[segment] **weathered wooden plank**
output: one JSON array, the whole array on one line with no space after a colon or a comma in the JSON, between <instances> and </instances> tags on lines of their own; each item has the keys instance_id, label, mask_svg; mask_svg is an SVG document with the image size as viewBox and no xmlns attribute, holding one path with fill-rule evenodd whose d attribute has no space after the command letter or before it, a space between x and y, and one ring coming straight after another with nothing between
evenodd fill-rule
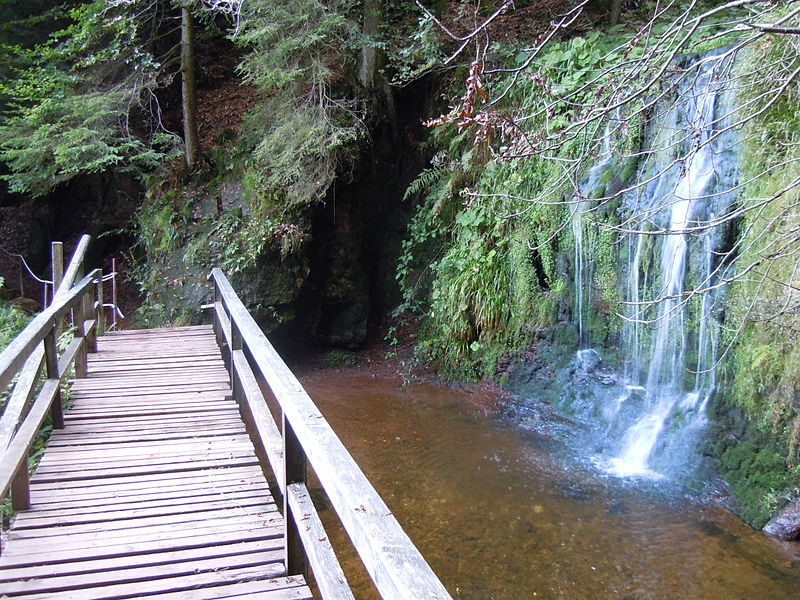
<instances>
[{"instance_id":1,"label":"weathered wooden plank","mask_svg":"<svg viewBox=\"0 0 800 600\"><path fill-rule=\"evenodd\" d=\"M140 415L136 413L145 409L150 404L146 402L133 404L125 407L131 413L123 419L111 417L95 417L89 416L70 419L72 426L89 425L96 425L101 426L105 423L115 424L119 430L132 427L137 422L146 422L152 425L157 425L161 422L167 425L173 425L177 422L185 422L190 426L193 421L202 422L226 420L239 416L237 408L226 395L220 395L211 407L206 403L208 399L200 399L194 410L187 410L186 406L173 410L165 409L158 415ZM97 409L101 411L112 410L114 408L101 403ZM191 407L192 400L187 398L179 402L189 402ZM73 430L69 429L62 433L67 435ZM85 412L84 407L76 409Z\"/></svg>"},{"instance_id":2,"label":"weathered wooden plank","mask_svg":"<svg viewBox=\"0 0 800 600\"><path fill-rule=\"evenodd\" d=\"M186 486L179 488L167 488L147 494L95 493L73 494L62 500L46 503L34 503L31 510L17 515L14 527L24 527L26 523L38 524L42 522L58 524L62 518L74 521L88 519L100 520L106 513L120 519L140 509L156 509L160 512L168 513L174 506L181 506L183 510L189 511L188 504L203 503L216 503L222 506L236 506L252 502L258 499L267 502L273 501L268 487L260 483L238 484L232 482L230 485L203 489Z\"/></svg>"},{"instance_id":3,"label":"weathered wooden plank","mask_svg":"<svg viewBox=\"0 0 800 600\"><path fill-rule=\"evenodd\" d=\"M98 350L93 360L102 360L108 357L116 359L121 359L130 357L135 359L146 358L156 358L160 356L183 355L189 355L193 352L199 354L212 354L216 351L212 341L206 338L183 341L163 339L151 342L143 340L129 340L115 344L108 344L104 342L104 338L100 338Z\"/></svg>"},{"instance_id":4,"label":"weathered wooden plank","mask_svg":"<svg viewBox=\"0 0 800 600\"><path fill-rule=\"evenodd\" d=\"M291 576L258 581L220 586L198 590L164 594L155 597L159 600L216 600L224 598L246 598L250 600L305 600L313 598L302 577Z\"/></svg>"},{"instance_id":5,"label":"weathered wooden plank","mask_svg":"<svg viewBox=\"0 0 800 600\"><path fill-rule=\"evenodd\" d=\"M89 587L97 587L99 581L104 586L119 584L137 585L141 582L164 578L212 572L224 569L234 569L279 563L282 559L282 551L272 551L210 558L200 558L187 562L175 562L163 565L136 567L126 567L122 569L105 571L101 574L92 573L35 579L29 579L0 585L0 591L6 594L20 595L27 593L52 593L69 590L76 590Z\"/></svg>"},{"instance_id":6,"label":"weathered wooden plank","mask_svg":"<svg viewBox=\"0 0 800 600\"><path fill-rule=\"evenodd\" d=\"M77 445L62 447L48 447L48 456L75 456L79 454L100 453L107 455L124 453L128 451L140 452L153 447L149 441L138 439L105 443L101 449L93 446L83 446ZM199 436L191 438L163 442L157 446L159 449L168 450L174 449L193 450L201 449L206 446L210 447L223 446L227 444L237 445L250 443L248 436L242 433L223 436Z\"/></svg>"},{"instance_id":7,"label":"weathered wooden plank","mask_svg":"<svg viewBox=\"0 0 800 600\"><path fill-rule=\"evenodd\" d=\"M199 489L186 486L179 488L171 487L148 494L117 494L105 492L92 493L92 491L70 495L62 500L46 503L34 503L31 510L18 514L14 523L14 527L38 526L42 523L47 524L99 520L106 518L122 519L143 514L171 514L176 506L188 512L196 509L188 505L207 503L224 507L244 505L259 500L272 503L272 498L267 486L260 483L238 484L232 482L227 486Z\"/></svg>"},{"instance_id":8,"label":"weathered wooden plank","mask_svg":"<svg viewBox=\"0 0 800 600\"><path fill-rule=\"evenodd\" d=\"M40 343L27 360L20 371L17 381L0 418L0 451L4 451L10 443L25 409L35 394L35 386L44 363L44 345Z\"/></svg>"},{"instance_id":9,"label":"weathered wooden plank","mask_svg":"<svg viewBox=\"0 0 800 600\"><path fill-rule=\"evenodd\" d=\"M348 583L311 499L308 490L304 484L289 484L287 497L294 516L297 521L297 530L307 554L308 561L313 573L322 598L342 600L354 599Z\"/></svg>"},{"instance_id":10,"label":"weathered wooden plank","mask_svg":"<svg viewBox=\"0 0 800 600\"><path fill-rule=\"evenodd\" d=\"M200 411L196 410L179 410L171 411L167 414L156 415L142 414L129 415L124 419L129 423L135 421L141 424L142 426L155 425L159 423L183 418L190 419L193 417L207 417L211 416L218 417L238 414L237 408L226 405L212 410L204 409ZM115 419L104 416L96 416L98 417L78 418L68 418L69 421L74 421L78 424L96 422L101 423L105 420L110 423L114 423Z\"/></svg>"},{"instance_id":11,"label":"weathered wooden plank","mask_svg":"<svg viewBox=\"0 0 800 600\"><path fill-rule=\"evenodd\" d=\"M179 400L170 405L167 400L155 401L151 403L136 403L111 406L104 404L87 405L83 404L76 404L70 411L74 421L82 419L88 421L104 417L95 417L96 414L119 416L134 415L145 413L149 414L154 409L160 410L160 414L173 414L169 411L178 410L183 414L188 410L199 413L213 413L217 409L236 409L235 403L224 397L219 397L215 399L210 398L204 399L191 399Z\"/></svg>"},{"instance_id":12,"label":"weathered wooden plank","mask_svg":"<svg viewBox=\"0 0 800 600\"><path fill-rule=\"evenodd\" d=\"M31 600L107 600L123 598L136 598L147 595L193 589L204 586L212 586L220 584L273 578L283 574L282 565L270 563L263 565L231 569L137 582L135 586L127 584L119 584L103 585L102 581L96 582L94 587L90 587L80 590L27 595L23 597Z\"/></svg>"},{"instance_id":13,"label":"weathered wooden plank","mask_svg":"<svg viewBox=\"0 0 800 600\"><path fill-rule=\"evenodd\" d=\"M224 465L237 466L258 465L258 460L254 456L231 459L224 461L218 459L176 463L172 464L160 464L140 466L129 466L114 468L97 469L89 471L76 470L50 473L37 473L31 481L44 482L52 482L125 476L130 475L163 474L223 466Z\"/></svg>"},{"instance_id":14,"label":"weathered wooden plank","mask_svg":"<svg viewBox=\"0 0 800 600\"><path fill-rule=\"evenodd\" d=\"M133 341L112 345L104 345L100 337L100 345L98 351L91 356L90 360L94 363L101 366L107 361L117 361L130 360L133 364L145 360L152 360L160 358L199 356L218 356L218 348L211 340L199 339L184 343L164 340L154 343Z\"/></svg>"},{"instance_id":15,"label":"weathered wooden plank","mask_svg":"<svg viewBox=\"0 0 800 600\"><path fill-rule=\"evenodd\" d=\"M169 406L173 404L200 402L204 403L230 401L230 393L226 390L214 390L203 392L189 392L176 391L158 394L127 396L119 396L115 398L96 396L84 393L74 396L72 410L79 410L98 407L102 408L119 409L142 406L151 406L157 404Z\"/></svg>"},{"instance_id":16,"label":"weathered wooden plank","mask_svg":"<svg viewBox=\"0 0 800 600\"><path fill-rule=\"evenodd\" d=\"M46 516L48 511L70 510L79 511L85 508L97 510L129 510L138 506L155 506L181 498L189 499L202 496L216 496L220 499L236 498L257 493L263 493L266 500L271 496L263 480L249 479L211 482L192 480L177 484L154 482L152 488L83 487L59 490L33 490L33 505L31 510L17 516L17 520L39 518L39 515Z\"/></svg>"},{"instance_id":17,"label":"weathered wooden plank","mask_svg":"<svg viewBox=\"0 0 800 600\"><path fill-rule=\"evenodd\" d=\"M244 505L259 500L271 503L272 498L267 486L258 483L238 484L231 483L230 486L200 489L187 486L182 488L168 488L148 494L115 494L86 492L82 494L74 494L60 501L45 503L34 503L31 510L17 515L14 526L20 528L31 526L58 524L65 522L97 521L107 518L121 519L140 514L171 514L177 506L188 513L196 509L189 505L216 504L223 507Z\"/></svg>"},{"instance_id":18,"label":"weathered wooden plank","mask_svg":"<svg viewBox=\"0 0 800 600\"><path fill-rule=\"evenodd\" d=\"M192 481L205 481L209 483L239 478L245 479L260 474L260 468L251 465L243 467L230 466L171 474L143 474L103 480L88 480L84 482L32 482L32 492L34 493L38 490L58 490L91 488L116 489L148 489L157 483L167 481L171 484Z\"/></svg>"},{"instance_id":19,"label":"weathered wooden plank","mask_svg":"<svg viewBox=\"0 0 800 600\"><path fill-rule=\"evenodd\" d=\"M120 540L101 546L81 546L65 547L60 543L54 548L40 552L11 552L12 545L0 556L0 567L13 567L31 566L91 559L107 558L156 552L195 548L211 545L278 538L282 538L282 523L273 527L263 527L223 528L210 532L192 532L186 535L144 540Z\"/></svg>"},{"instance_id":20,"label":"weathered wooden plank","mask_svg":"<svg viewBox=\"0 0 800 600\"><path fill-rule=\"evenodd\" d=\"M275 505L265 501L261 493L253 496L237 498L237 502L212 500L207 497L201 497L193 504L189 502L177 502L172 505L148 509L138 509L129 511L95 512L88 511L81 514L63 514L57 517L16 522L12 531L7 533L7 540L38 538L86 533L114 532L114 535L125 534L126 530L133 530L158 525L186 523L202 526L210 520L223 519L234 516L241 517L258 517L277 512Z\"/></svg>"},{"instance_id":21,"label":"weathered wooden plank","mask_svg":"<svg viewBox=\"0 0 800 600\"><path fill-rule=\"evenodd\" d=\"M237 350L232 353L233 364L242 387L243 395L253 426L254 442L261 445L266 455L279 486L283 493L284 469L283 460L284 448L283 438L271 414L261 390L243 351Z\"/></svg>"},{"instance_id":22,"label":"weathered wooden plank","mask_svg":"<svg viewBox=\"0 0 800 600\"><path fill-rule=\"evenodd\" d=\"M54 452L48 454L39 462L40 466L69 462L74 464L112 462L132 460L141 461L151 458L179 458L183 456L192 457L198 457L202 456L209 458L214 455L230 451L232 456L238 456L242 452L253 453L253 447L249 440L238 440L227 437L218 437L216 443L204 437L202 442L196 442L192 440L180 440L187 443L165 443L163 450L155 444L150 443L148 447L142 444L126 448L116 448L104 443L101 447L85 446L75 446L54 448Z\"/></svg>"},{"instance_id":23,"label":"weathered wooden plank","mask_svg":"<svg viewBox=\"0 0 800 600\"><path fill-rule=\"evenodd\" d=\"M145 518L164 518L176 515L185 519L198 519L198 515L192 513L211 513L212 511L241 510L245 509L249 512L270 512L275 510L268 493L262 488L255 488L248 493L232 491L223 497L219 494L173 495L155 500L124 504L115 502L111 507L95 504L87 506L68 506L56 509L38 511L23 518L18 517L14 523L14 532L33 529L102 523L111 529L122 528L122 522ZM111 521L119 522L117 526L109 525ZM65 529L59 529L59 533L64 533Z\"/></svg>"},{"instance_id":24,"label":"weathered wooden plank","mask_svg":"<svg viewBox=\"0 0 800 600\"><path fill-rule=\"evenodd\" d=\"M110 469L124 469L130 467L144 467L148 466L157 467L163 465L190 463L201 461L218 461L222 463L235 459L248 459L255 456L251 446L238 449L223 449L202 451L195 453L188 452L174 453L152 453L147 455L131 457L104 457L82 464L78 464L70 458L61 460L48 458L47 462L42 461L37 469L37 474L45 476L49 474L72 470L86 472L87 476L98 470L106 471Z\"/></svg>"},{"instance_id":25,"label":"weathered wooden plank","mask_svg":"<svg viewBox=\"0 0 800 600\"><path fill-rule=\"evenodd\" d=\"M74 406L70 412L71 421L83 420L88 421L99 419L108 419L116 417L139 416L157 416L169 412L169 414L184 414L188 412L198 412L212 414L221 411L235 409L236 405L229 400L223 399L212 400L188 401L177 402L173 405L160 402L149 404L137 404L107 407L103 405L95 406Z\"/></svg>"},{"instance_id":26,"label":"weathered wooden plank","mask_svg":"<svg viewBox=\"0 0 800 600\"><path fill-rule=\"evenodd\" d=\"M98 390L103 390L109 393L115 393L122 390L148 392L152 388L173 387L189 385L193 386L203 384L211 385L223 383L228 385L228 377L225 370L213 372L205 370L201 372L176 375L168 373L151 376L143 375L131 377L113 377L98 379L87 378L79 384L73 384L76 393L81 394Z\"/></svg>"},{"instance_id":27,"label":"weathered wooden plank","mask_svg":"<svg viewBox=\"0 0 800 600\"><path fill-rule=\"evenodd\" d=\"M89 361L95 372L128 367L134 370L151 364L154 368L174 368L180 365L190 365L194 364L203 365L208 364L213 365L222 360L217 347L214 343L210 342L196 342L189 347L183 348L179 346L164 347L152 354L117 351L113 352L99 352L91 354Z\"/></svg>"},{"instance_id":28,"label":"weathered wooden plank","mask_svg":"<svg viewBox=\"0 0 800 600\"><path fill-rule=\"evenodd\" d=\"M129 417L160 416L164 414L164 410L153 410L145 405L118 410L111 408L102 408L94 411L90 410L82 410L70 411L66 418L71 421L79 421L109 419L123 417ZM193 405L175 407L169 410L169 415L177 415L194 414L200 412L208 414L229 412L237 408L229 402L220 401L211 405L203 405L199 406Z\"/></svg>"},{"instance_id":29,"label":"weathered wooden plank","mask_svg":"<svg viewBox=\"0 0 800 600\"><path fill-rule=\"evenodd\" d=\"M170 551L81 561L2 569L0 573L0 582L13 582L21 579L54 577L90 573L99 573L117 569L170 564L207 558L232 556L257 552L269 553L275 551L282 551L282 541L276 537L270 539L224 544L215 544L182 550Z\"/></svg>"},{"instance_id":30,"label":"weathered wooden plank","mask_svg":"<svg viewBox=\"0 0 800 600\"><path fill-rule=\"evenodd\" d=\"M136 439L140 441L162 441L199 439L209 436L224 436L246 432L244 426L234 422L222 422L212 426L199 424L186 426L185 428L164 426L150 430L146 434L137 434ZM68 448L78 444L87 447L94 445L113 443L130 439L130 430L117 431L106 431L86 432L84 439L80 440L76 435L66 435L55 440L51 439L47 446L54 448Z\"/></svg>"},{"instance_id":31,"label":"weathered wooden plank","mask_svg":"<svg viewBox=\"0 0 800 600\"><path fill-rule=\"evenodd\" d=\"M131 386L135 387L140 384L150 385L164 381L177 386L188 382L209 380L214 381L227 374L224 368L216 365L206 366L186 366L182 368L157 368L150 366L140 369L134 369L101 371L81 382L80 390L95 389L100 386L114 388Z\"/></svg>"},{"instance_id":32,"label":"weathered wooden plank","mask_svg":"<svg viewBox=\"0 0 800 600\"><path fill-rule=\"evenodd\" d=\"M136 362L130 360L123 363L105 364L101 365L90 363L90 372L87 380L105 379L114 380L127 376L135 375L140 376L154 376L173 373L179 370L183 373L210 371L218 369L224 369L224 363L219 359L207 359L203 357L190 357L171 359L163 357L157 363L155 358Z\"/></svg>"},{"instance_id":33,"label":"weathered wooden plank","mask_svg":"<svg viewBox=\"0 0 800 600\"><path fill-rule=\"evenodd\" d=\"M47 379L41 389L28 414L19 428L11 443L3 455L3 459L0 463L0 496L5 495L18 468L27 458L29 448L36 433L39 429L50 408L51 403L60 386L60 379Z\"/></svg>"},{"instance_id":34,"label":"weathered wooden plank","mask_svg":"<svg viewBox=\"0 0 800 600\"><path fill-rule=\"evenodd\" d=\"M211 325L193 325L191 326L184 326L137 329L134 330L124 329L106 332L102 339L108 340L112 340L120 338L145 336L152 335L159 337L163 337L169 334L177 334L183 337L195 334L207 334L212 331Z\"/></svg>"},{"instance_id":35,"label":"weathered wooden plank","mask_svg":"<svg viewBox=\"0 0 800 600\"><path fill-rule=\"evenodd\" d=\"M106 397L110 399L121 396L142 396L154 394L168 394L175 391L173 386L160 384L162 385L146 386L142 389L130 388L124 388L103 394L98 395L98 397ZM212 382L208 383L196 384L192 383L192 389L195 393L207 391L226 391L230 389L229 384L222 382ZM77 398L84 392L79 386L75 390Z\"/></svg>"},{"instance_id":36,"label":"weathered wooden plank","mask_svg":"<svg viewBox=\"0 0 800 600\"><path fill-rule=\"evenodd\" d=\"M253 476L227 479L182 479L148 482L143 485L116 485L94 486L83 485L70 488L51 488L48 484L32 486L33 507L28 514L35 514L40 510L48 510L48 505L58 505L95 500L100 504L110 499L121 505L125 503L156 498L163 494L176 494L188 492L198 495L207 494L225 494L230 491L237 491L248 494L250 488L262 488L266 485L262 476Z\"/></svg>"},{"instance_id":37,"label":"weathered wooden plank","mask_svg":"<svg viewBox=\"0 0 800 600\"><path fill-rule=\"evenodd\" d=\"M211 354L218 348L214 342L205 338L197 338L190 343L183 343L171 341L167 344L160 342L125 341L118 344L106 344L104 336L98 339L98 352L89 357L92 361L117 360L131 359L136 360L152 358L175 356L190 356L194 351L203 354Z\"/></svg>"},{"instance_id":38,"label":"weathered wooden plank","mask_svg":"<svg viewBox=\"0 0 800 600\"><path fill-rule=\"evenodd\" d=\"M71 421L70 426L59 439L67 440L86 434L111 435L116 434L123 437L137 431L146 431L154 433L175 431L177 426L184 420L189 434L193 431L206 427L210 430L216 427L228 427L239 424L241 420L235 411L228 412L218 411L211 413L198 412L191 414L187 413L176 415L162 415L161 419L150 416L144 417L127 417L114 428L114 419L88 419ZM135 439L134 436L127 439Z\"/></svg>"},{"instance_id":39,"label":"weathered wooden plank","mask_svg":"<svg viewBox=\"0 0 800 600\"><path fill-rule=\"evenodd\" d=\"M258 528L276 528L282 523L278 512L256 511L249 513L229 510L224 514L219 515L212 523L195 514L198 518L173 522L158 523L155 517L143 521L141 527L135 522L125 523L133 526L125 528L115 528L112 534L116 540L130 539L143 542L168 539L174 537L183 537L197 533L201 527L203 535L221 531L247 530ZM8 532L9 547L8 552L9 556L17 556L25 554L48 554L51 544L62 550L74 548L101 549L108 542L110 533L102 528L86 528L82 526L83 531L65 527L48 528L44 531L28 530Z\"/></svg>"}]
</instances>

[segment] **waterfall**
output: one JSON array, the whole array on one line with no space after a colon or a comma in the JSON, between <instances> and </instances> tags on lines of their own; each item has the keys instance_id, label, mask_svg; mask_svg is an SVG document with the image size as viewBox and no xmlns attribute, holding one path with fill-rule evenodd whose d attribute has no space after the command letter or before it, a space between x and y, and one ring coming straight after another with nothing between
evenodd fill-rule
<instances>
[{"instance_id":1,"label":"waterfall","mask_svg":"<svg viewBox=\"0 0 800 600\"><path fill-rule=\"evenodd\" d=\"M687 71L692 74L678 85L678 99L651 124L647 142L653 150L638 172L639 180L649 182L623 197L623 210L665 233L659 235L631 234L620 245L621 271L627 278L624 293L627 310L618 350L625 359L624 374L616 376L614 387L594 393L594 415L606 420L605 430L617 440L611 441L597 461L606 471L619 476L656 476L679 472L706 421L705 410L715 390L714 364L717 359L718 324L716 307L725 291L714 288L721 270L717 257L725 233L711 229L690 234L685 230L725 213L732 203L737 174L734 133L721 132L732 96L725 79L718 76L721 63L713 52ZM579 371L585 361L584 293L587 287L586 263L591 254L579 257L577 252L588 252L577 204L572 213L572 227L575 238L575 303L581 344L577 362ZM603 158L592 169L586 179L590 186L609 165Z\"/></svg>"}]
</instances>

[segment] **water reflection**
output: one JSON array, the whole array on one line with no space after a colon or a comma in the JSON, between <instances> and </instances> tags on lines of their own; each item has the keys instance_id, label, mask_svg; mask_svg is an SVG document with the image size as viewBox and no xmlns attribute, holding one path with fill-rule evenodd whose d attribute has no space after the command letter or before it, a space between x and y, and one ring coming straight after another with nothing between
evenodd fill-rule
<instances>
[{"instance_id":1,"label":"water reflection","mask_svg":"<svg viewBox=\"0 0 800 600\"><path fill-rule=\"evenodd\" d=\"M718 506L693 502L663 484L624 482L581 465L548 435L502 423L471 403L469 393L426 384L401 388L392 380L328 371L304 378L310 394L453 596L463 600L570 599L574 600L639 599L779 600L800 597L800 546L775 542L753 531ZM354 558L340 551L344 535L334 530L332 510L321 512L358 599L375 597L366 578L353 567Z\"/></svg>"}]
</instances>

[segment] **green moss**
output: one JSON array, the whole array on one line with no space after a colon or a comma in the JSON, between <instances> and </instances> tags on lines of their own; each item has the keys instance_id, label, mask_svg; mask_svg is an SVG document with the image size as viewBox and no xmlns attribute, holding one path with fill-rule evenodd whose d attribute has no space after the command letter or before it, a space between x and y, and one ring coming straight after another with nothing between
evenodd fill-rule
<instances>
[{"instance_id":1,"label":"green moss","mask_svg":"<svg viewBox=\"0 0 800 600\"><path fill-rule=\"evenodd\" d=\"M638 158L635 156L629 156L624 160L623 164L620 178L622 182L629 182L633 180L637 170L638 166Z\"/></svg>"},{"instance_id":2,"label":"green moss","mask_svg":"<svg viewBox=\"0 0 800 600\"><path fill-rule=\"evenodd\" d=\"M723 347L729 348L720 370L720 393L716 402L717 443L715 450L720 471L731 485L739 511L745 519L760 527L786 498L800 493L800 403L800 354L796 342L796 332L800 330L800 319L794 311L786 311L787 287L800 285L794 252L788 251L771 259L767 265L731 285L726 300L727 318L741 327L727 329L723 337ZM800 168L793 162L776 171L765 171L770 167L796 157L795 132L800 130L800 114L796 109L800 94L795 85L756 118L749 122L742 134L742 180L747 182L743 195L744 199L771 197L800 176ZM739 226L745 237L740 241L744 252L737 258L740 269L770 253L773 246L792 236L793 218L786 218L800 197L796 188L778 196L760 211L748 213ZM755 65L769 63L784 53L786 41L777 36L749 49L740 58L737 67L745 74ZM740 101L752 114L767 101L759 98L763 83L754 77L741 81Z\"/></svg>"},{"instance_id":3,"label":"green moss","mask_svg":"<svg viewBox=\"0 0 800 600\"><path fill-rule=\"evenodd\" d=\"M358 353L341 350L331 350L325 357L325 362L329 367L338 368L350 368L358 366L359 362L359 358Z\"/></svg>"},{"instance_id":4,"label":"green moss","mask_svg":"<svg viewBox=\"0 0 800 600\"><path fill-rule=\"evenodd\" d=\"M722 434L715 448L720 473L730 485L734 498L733 508L742 518L755 527L760 528L764 526L774 512L781 508L791 490L800 488L800 472L796 469L787 469L785 456L777 445L774 437L762 431L757 426L751 425L740 426L739 434L729 431Z\"/></svg>"}]
</instances>

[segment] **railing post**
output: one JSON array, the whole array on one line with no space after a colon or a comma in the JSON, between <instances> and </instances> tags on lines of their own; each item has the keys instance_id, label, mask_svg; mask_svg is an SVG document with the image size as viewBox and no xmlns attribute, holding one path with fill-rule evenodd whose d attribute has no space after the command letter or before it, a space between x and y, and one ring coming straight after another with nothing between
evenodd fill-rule
<instances>
[{"instance_id":1,"label":"railing post","mask_svg":"<svg viewBox=\"0 0 800 600\"><path fill-rule=\"evenodd\" d=\"M218 346L222 351L226 346L226 338L223 329L223 325L220 318L220 312L225 311L225 308L221 291L217 280L212 271L212 277L214 285L213 303L214 307L213 312L213 329ZM223 361L226 363L226 368L230 371L230 366L229 362L230 354L226 352L222 352Z\"/></svg>"},{"instance_id":2,"label":"railing post","mask_svg":"<svg viewBox=\"0 0 800 600\"><path fill-rule=\"evenodd\" d=\"M111 278L112 286L112 326L116 326L117 322L117 308L118 304L117 289L117 274L116 259L112 257L112 280Z\"/></svg>"},{"instance_id":3,"label":"railing post","mask_svg":"<svg viewBox=\"0 0 800 600\"><path fill-rule=\"evenodd\" d=\"M96 314L97 332L101 335L105 333L105 326L106 322L104 304L103 274L101 269L96 288L96 297L97 301ZM94 352L97 352L96 341L96 337L95 335L94 346Z\"/></svg>"},{"instance_id":4,"label":"railing post","mask_svg":"<svg viewBox=\"0 0 800 600\"><path fill-rule=\"evenodd\" d=\"M231 335L231 345L229 349L229 371L231 384L232 396L241 410L243 397L242 390L241 381L237 371L234 356L235 352L243 349L243 342L240 330L235 320L232 317L230 321Z\"/></svg>"},{"instance_id":5,"label":"railing post","mask_svg":"<svg viewBox=\"0 0 800 600\"><path fill-rule=\"evenodd\" d=\"M46 371L48 379L60 379L57 348L56 333L54 326L44 339L44 344ZM51 405L51 415L52 425L54 429L64 429L64 420L63 407L60 387L55 393L53 401Z\"/></svg>"},{"instance_id":6,"label":"railing post","mask_svg":"<svg viewBox=\"0 0 800 600\"><path fill-rule=\"evenodd\" d=\"M55 295L63 280L64 271L63 248L63 242L51 242L51 257L52 269L53 291L51 303L55 300ZM62 329L63 320L60 320L56 325L57 335L59 335Z\"/></svg>"},{"instance_id":7,"label":"railing post","mask_svg":"<svg viewBox=\"0 0 800 600\"><path fill-rule=\"evenodd\" d=\"M91 317L94 323L91 329L85 331L87 352L97 353L97 343L98 309L96 303L98 285L102 285L102 272L100 272L100 282L87 289L82 301L84 305L84 312Z\"/></svg>"},{"instance_id":8,"label":"railing post","mask_svg":"<svg viewBox=\"0 0 800 600\"><path fill-rule=\"evenodd\" d=\"M82 299L75 306L73 310L73 324L75 328L75 338L84 338L83 342L77 352L75 358L75 372L76 378L85 378L87 375L87 364L88 360L87 353L87 344L85 326L85 304ZM80 280L83 276L83 265L81 265L76 274L76 279Z\"/></svg>"},{"instance_id":9,"label":"railing post","mask_svg":"<svg viewBox=\"0 0 800 600\"><path fill-rule=\"evenodd\" d=\"M63 279L64 270L63 243L59 241L53 241L51 245L52 273L53 285L53 297L60 286Z\"/></svg>"},{"instance_id":10,"label":"railing post","mask_svg":"<svg viewBox=\"0 0 800 600\"><path fill-rule=\"evenodd\" d=\"M30 477L27 459L23 459L17 471L12 480L11 486L12 508L16 511L21 511L30 509L31 504L30 493Z\"/></svg>"},{"instance_id":11,"label":"railing post","mask_svg":"<svg viewBox=\"0 0 800 600\"><path fill-rule=\"evenodd\" d=\"M296 483L306 483L307 475L307 464L304 451L284 413L283 420L284 462L283 508L285 524L285 532L284 539L286 551L286 575L307 575L307 562L302 541L298 529L298 519L303 515L293 515L289 500L289 485Z\"/></svg>"}]
</instances>

